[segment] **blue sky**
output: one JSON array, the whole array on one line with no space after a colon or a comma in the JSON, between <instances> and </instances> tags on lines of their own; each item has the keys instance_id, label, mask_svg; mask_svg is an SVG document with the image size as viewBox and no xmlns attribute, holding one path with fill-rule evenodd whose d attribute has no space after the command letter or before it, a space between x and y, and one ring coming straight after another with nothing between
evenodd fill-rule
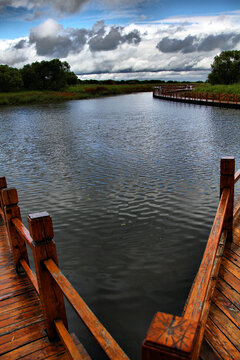
<instances>
[{"instance_id":1,"label":"blue sky","mask_svg":"<svg viewBox=\"0 0 240 360\"><path fill-rule=\"evenodd\" d=\"M0 63L20 68L26 64L34 61L49 60L57 57L64 61L68 61L72 68L81 78L116 79L127 79L131 78L148 79L205 80L210 69L214 56L224 50L235 49L240 49L240 7L239 0L207 0L196 1L184 0L84 0L0 0Z\"/></svg>"}]
</instances>

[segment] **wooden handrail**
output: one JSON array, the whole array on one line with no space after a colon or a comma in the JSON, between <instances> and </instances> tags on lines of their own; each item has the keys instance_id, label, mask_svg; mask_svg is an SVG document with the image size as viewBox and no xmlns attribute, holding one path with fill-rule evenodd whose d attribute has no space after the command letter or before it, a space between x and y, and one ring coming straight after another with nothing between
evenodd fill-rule
<instances>
[{"instance_id":1,"label":"wooden handrail","mask_svg":"<svg viewBox=\"0 0 240 360\"><path fill-rule=\"evenodd\" d=\"M240 178L240 169L237 171L236 172L234 176L234 183L236 183Z\"/></svg>"},{"instance_id":2,"label":"wooden handrail","mask_svg":"<svg viewBox=\"0 0 240 360\"><path fill-rule=\"evenodd\" d=\"M128 360L127 356L99 321L59 269L58 264L55 244L53 240L53 230L51 218L47 212L28 215L29 231L22 222L18 202L18 197L16 189L6 189L6 178L0 178L0 213L6 225L16 270L21 266L32 283L41 300L47 331L50 339L54 338L57 333L62 340L71 359L80 360L87 358L79 353L78 347L67 330L67 321L63 297L65 296L85 325L105 352L109 359ZM221 257L226 241L232 241L233 205L234 185L240 178L240 170L234 173L235 161L232 157L221 158L220 199L217 211L202 260L183 311L182 318L158 312L154 317L142 347L142 360L155 359L182 359L197 360L200 350L212 297L221 261ZM30 247L33 253L36 275L30 268L27 251L26 244ZM171 96L176 96L172 91Z\"/></svg>"},{"instance_id":3,"label":"wooden handrail","mask_svg":"<svg viewBox=\"0 0 240 360\"><path fill-rule=\"evenodd\" d=\"M32 250L33 248L33 241L32 237L31 237L28 229L27 229L19 218L13 218L12 220L12 224L14 225L16 230L19 235Z\"/></svg>"},{"instance_id":4,"label":"wooden handrail","mask_svg":"<svg viewBox=\"0 0 240 360\"><path fill-rule=\"evenodd\" d=\"M158 312L153 319L142 347L142 360L155 359L180 359L197 360L199 355L213 292L216 282L220 265L220 258L226 241L232 241L232 235L233 206L234 188L234 176L235 160L231 157L221 158L220 197L220 201L202 260L186 303L182 317L175 317L171 315Z\"/></svg>"},{"instance_id":5,"label":"wooden handrail","mask_svg":"<svg viewBox=\"0 0 240 360\"><path fill-rule=\"evenodd\" d=\"M7 227L8 236L12 251L16 269L18 271L21 265L40 298L44 315L46 329L50 339L54 339L57 333L63 341L70 358L75 360L90 359L90 358L81 344L76 345L67 330L67 320L63 298L63 294L66 296L78 314L94 336L111 360L112 359L129 359L87 306L60 271L57 266L57 257L55 244L53 240L53 230L51 218L47 212L28 215L28 220L29 230L23 225L20 210L18 206L18 197L16 189L9 189L5 188L6 181L5 178L0 178L0 214L5 222ZM45 270L42 265L45 259L49 260L51 269L51 262L59 271L64 282L65 286L63 292L59 283L56 282L53 274ZM36 275L31 269L29 263L26 245L28 245L33 253ZM72 292L73 298L71 296Z\"/></svg>"},{"instance_id":6,"label":"wooden handrail","mask_svg":"<svg viewBox=\"0 0 240 360\"><path fill-rule=\"evenodd\" d=\"M203 305L206 297L208 287L211 280L211 276L218 247L223 228L227 208L230 195L230 189L225 188L222 193L218 208L211 231L209 237L205 251L197 274L187 302L184 312L184 317L198 322L201 318Z\"/></svg>"},{"instance_id":7,"label":"wooden handrail","mask_svg":"<svg viewBox=\"0 0 240 360\"><path fill-rule=\"evenodd\" d=\"M58 319L54 321L56 328L60 338L62 341L67 351L68 355L71 360L85 360L85 359L80 353L78 350L78 349L72 338L61 319Z\"/></svg>"},{"instance_id":8,"label":"wooden handrail","mask_svg":"<svg viewBox=\"0 0 240 360\"><path fill-rule=\"evenodd\" d=\"M77 292L66 278L52 259L44 260L44 264L51 275L80 318L99 344L110 359L115 360L124 360L129 359L127 356L100 322Z\"/></svg>"},{"instance_id":9,"label":"wooden handrail","mask_svg":"<svg viewBox=\"0 0 240 360\"><path fill-rule=\"evenodd\" d=\"M24 259L21 259L20 261L21 265L23 268L26 274L33 285L37 293L39 294L39 289L36 276L33 272L30 267Z\"/></svg>"}]
</instances>

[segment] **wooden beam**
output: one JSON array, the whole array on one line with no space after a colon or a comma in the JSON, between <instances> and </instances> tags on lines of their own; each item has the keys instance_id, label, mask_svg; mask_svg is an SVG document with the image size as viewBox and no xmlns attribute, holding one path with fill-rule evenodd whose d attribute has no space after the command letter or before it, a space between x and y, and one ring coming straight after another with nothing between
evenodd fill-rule
<instances>
[{"instance_id":1,"label":"wooden beam","mask_svg":"<svg viewBox=\"0 0 240 360\"><path fill-rule=\"evenodd\" d=\"M2 189L2 200L4 207L4 214L6 225L8 236L8 238L12 252L13 257L16 270L19 271L21 267L20 259L24 259L29 266L29 262L27 250L25 242L18 234L12 222L12 219L17 218L21 221L21 216L20 209L18 206L18 198L17 189L13 188Z\"/></svg>"},{"instance_id":2,"label":"wooden beam","mask_svg":"<svg viewBox=\"0 0 240 360\"><path fill-rule=\"evenodd\" d=\"M51 218L47 212L32 214L28 215L29 232L33 240L33 254L37 279L38 283L39 293L43 309L44 317L48 336L51 340L56 338L57 334L54 322L55 319L61 319L63 322L66 328L68 327L66 313L63 296L61 291L49 273L43 265L43 261L50 258L58 264L55 242L52 240L54 235L53 230L52 222Z\"/></svg>"},{"instance_id":3,"label":"wooden beam","mask_svg":"<svg viewBox=\"0 0 240 360\"><path fill-rule=\"evenodd\" d=\"M225 157L221 159L220 188L220 197L225 187L230 189L230 198L228 204L226 215L223 228L228 231L227 236L227 241L232 241L233 239L232 229L233 227L233 213L234 197L234 193L235 171L235 161L234 157Z\"/></svg>"}]
</instances>

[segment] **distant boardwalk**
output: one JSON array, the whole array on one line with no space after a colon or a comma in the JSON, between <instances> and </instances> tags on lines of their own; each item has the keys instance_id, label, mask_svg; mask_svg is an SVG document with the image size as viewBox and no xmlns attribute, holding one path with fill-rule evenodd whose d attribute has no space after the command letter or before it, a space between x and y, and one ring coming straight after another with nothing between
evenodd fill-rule
<instances>
[{"instance_id":1,"label":"distant boardwalk","mask_svg":"<svg viewBox=\"0 0 240 360\"><path fill-rule=\"evenodd\" d=\"M154 88L153 93L153 97L158 98L164 100L187 103L202 105L223 107L230 108L235 108L240 109L240 95L224 94L209 94L193 93L189 92L193 89L191 85L179 86L181 85L164 85Z\"/></svg>"}]
</instances>

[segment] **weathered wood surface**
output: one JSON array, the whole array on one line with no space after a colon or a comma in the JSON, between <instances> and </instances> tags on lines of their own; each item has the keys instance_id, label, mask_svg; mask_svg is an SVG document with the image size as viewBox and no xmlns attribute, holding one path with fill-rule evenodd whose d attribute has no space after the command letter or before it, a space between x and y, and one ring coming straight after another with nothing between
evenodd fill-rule
<instances>
[{"instance_id":1,"label":"weathered wood surface","mask_svg":"<svg viewBox=\"0 0 240 360\"><path fill-rule=\"evenodd\" d=\"M0 311L0 356L1 360L29 359L47 359L45 358L64 360L69 358L63 345L60 340L53 343L50 342L45 332L44 320L39 298L32 285L25 274L18 274L16 273L11 252L8 245L6 229L1 219L0 221Z\"/></svg>"},{"instance_id":2,"label":"weathered wood surface","mask_svg":"<svg viewBox=\"0 0 240 360\"><path fill-rule=\"evenodd\" d=\"M240 211L235 216L233 223L233 242L227 242L224 250L218 278L215 290L213 296L209 314L204 335L204 340L201 351L200 358L202 360L214 359L235 360L240 360Z\"/></svg>"}]
</instances>

